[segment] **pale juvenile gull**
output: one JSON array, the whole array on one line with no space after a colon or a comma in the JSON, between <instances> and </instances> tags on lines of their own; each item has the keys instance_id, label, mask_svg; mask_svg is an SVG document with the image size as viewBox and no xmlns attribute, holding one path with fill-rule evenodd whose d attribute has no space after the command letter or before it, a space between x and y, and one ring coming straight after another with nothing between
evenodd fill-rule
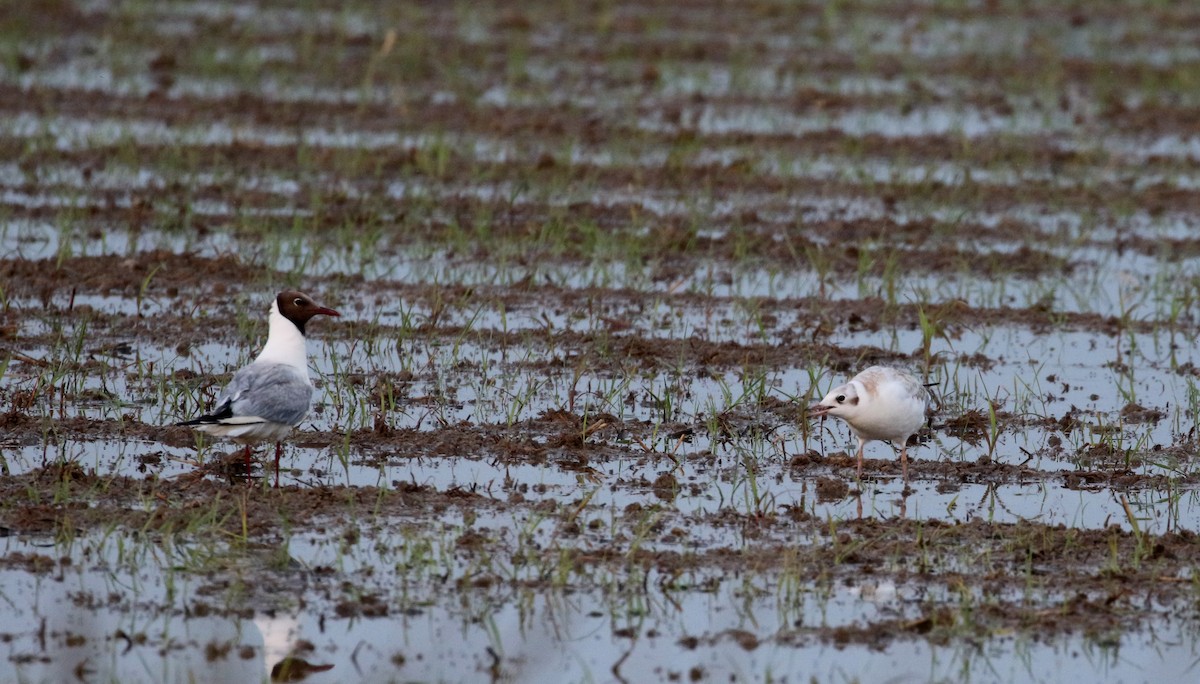
<instances>
[{"instance_id":1,"label":"pale juvenile gull","mask_svg":"<svg viewBox=\"0 0 1200 684\"><path fill-rule=\"evenodd\" d=\"M302 421L309 411L313 390L309 377L305 338L306 323L316 315L341 316L337 311L317 305L309 296L294 290L285 290L278 294L271 306L267 343L253 362L237 371L218 399L212 411L195 419L179 423L209 434L230 439L245 446L246 468L250 473L251 445L272 441L276 442L275 465L277 487L283 439Z\"/></svg>"},{"instance_id":2,"label":"pale juvenile gull","mask_svg":"<svg viewBox=\"0 0 1200 684\"><path fill-rule=\"evenodd\" d=\"M861 478L864 448L867 442L874 440L889 440L899 445L905 489L908 488L907 450L906 443L926 422L930 406L930 396L925 385L909 373L891 367L873 366L862 371L847 383L834 388L817 404L810 408L809 415L813 417L833 416L844 420L858 439L857 462L857 474Z\"/></svg>"}]
</instances>

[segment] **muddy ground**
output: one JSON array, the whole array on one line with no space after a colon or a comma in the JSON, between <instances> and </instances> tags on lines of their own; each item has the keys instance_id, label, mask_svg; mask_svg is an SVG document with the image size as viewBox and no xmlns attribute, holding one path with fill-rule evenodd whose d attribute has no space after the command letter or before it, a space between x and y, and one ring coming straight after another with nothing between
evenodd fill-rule
<instances>
[{"instance_id":1,"label":"muddy ground","mask_svg":"<svg viewBox=\"0 0 1200 684\"><path fill-rule=\"evenodd\" d=\"M1048 671L1122 680L1186 670L1196 656L1196 426L1200 275L1200 17L1187 3L1140 6L857 3L527 3L518 8L412 3L61 3L0 6L0 301L0 487L6 668L14 680L154 681L225 676L315 681L874 680L890 672L906 681L1041 680ZM298 286L344 315L311 325L309 351L318 390L313 413L291 440L280 488L257 466L248 474L233 446L206 442L174 423L199 414L264 340L266 304L281 286ZM872 363L904 367L936 383L937 414L911 450L912 495L903 494L893 449L874 443L859 481L845 425L809 422L803 408L830 387ZM245 637L240 627L285 615L295 621L281 646ZM176 636L189 624L236 623L237 634ZM602 620L586 642L557 621Z\"/></svg>"}]
</instances>

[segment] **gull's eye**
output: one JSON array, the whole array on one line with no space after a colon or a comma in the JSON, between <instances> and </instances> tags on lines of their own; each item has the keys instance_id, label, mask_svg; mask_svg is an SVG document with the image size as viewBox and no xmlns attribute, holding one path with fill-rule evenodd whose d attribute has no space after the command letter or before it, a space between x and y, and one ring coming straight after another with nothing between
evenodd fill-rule
<instances>
[{"instance_id":1,"label":"gull's eye","mask_svg":"<svg viewBox=\"0 0 1200 684\"><path fill-rule=\"evenodd\" d=\"M303 306L304 302L302 298L297 298L292 302L297 306Z\"/></svg>"},{"instance_id":2,"label":"gull's eye","mask_svg":"<svg viewBox=\"0 0 1200 684\"><path fill-rule=\"evenodd\" d=\"M845 395L839 395L834 399L839 403L843 403L846 399Z\"/></svg>"}]
</instances>

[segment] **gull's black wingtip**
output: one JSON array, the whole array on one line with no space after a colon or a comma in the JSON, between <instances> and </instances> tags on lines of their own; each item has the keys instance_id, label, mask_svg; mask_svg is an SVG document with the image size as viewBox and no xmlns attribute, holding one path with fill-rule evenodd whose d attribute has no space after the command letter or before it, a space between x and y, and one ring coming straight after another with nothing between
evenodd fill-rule
<instances>
[{"instance_id":1,"label":"gull's black wingtip","mask_svg":"<svg viewBox=\"0 0 1200 684\"><path fill-rule=\"evenodd\" d=\"M227 402L220 410L214 413L203 415L191 420L175 423L175 426L190 426L216 424L232 417L233 413L232 406Z\"/></svg>"}]
</instances>

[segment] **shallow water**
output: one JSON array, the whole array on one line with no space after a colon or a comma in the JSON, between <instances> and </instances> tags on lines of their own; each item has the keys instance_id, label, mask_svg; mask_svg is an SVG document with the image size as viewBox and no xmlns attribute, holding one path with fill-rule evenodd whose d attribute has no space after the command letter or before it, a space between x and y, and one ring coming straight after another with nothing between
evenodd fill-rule
<instances>
[{"instance_id":1,"label":"shallow water","mask_svg":"<svg viewBox=\"0 0 1200 684\"><path fill-rule=\"evenodd\" d=\"M1050 335L1003 327L993 331L966 331L951 342L940 340L930 349L935 356L966 352L1000 359L989 368L938 366L930 377L944 409L936 424L967 408L985 409L991 400L1003 411L1057 419L1072 411L1081 426L1066 434L1055 425L996 430L994 446L982 441L972 444L935 429L934 440L912 451L916 460L970 463L986 459L1002 464L1026 466L1040 475L1025 483L920 485L904 512L909 518L960 521L979 517L999 522L1030 520L1090 529L1132 526L1120 498L1126 497L1142 528L1156 533L1200 527L1194 485L1157 483L1120 494L1098 485L1063 490L1063 475L1110 466L1112 457L1129 472L1177 480L1192 473L1191 465L1173 455L1147 458L1145 451L1178 443L1192 426L1192 406L1160 398L1194 395L1194 381L1171 369L1194 361L1188 349L1172 349L1156 335L1131 335L1117 339L1070 331ZM330 381L342 372L370 377L412 368L414 379L401 384L396 407L384 414L392 430L441 431L448 425L508 425L523 433L522 422L564 407L564 398L573 387L593 413L613 413L633 429L616 435L617 444L646 445L679 461L674 474L692 489L674 502L679 513L713 512L745 495L743 458L753 459L762 492L777 504L796 505L815 477L848 473L819 467L798 477L788 466L789 457L815 447L820 453L853 452L854 441L842 422L828 421L810 438L798 433L789 419L769 417L770 433L729 438L710 434L706 416L724 415L761 390L736 371L685 380L674 373L625 376L550 371L522 362L543 357L533 348L509 349L462 342L373 347L358 342L312 342L313 375L322 382L315 401L324 411L306 421L299 436L370 428L379 408L368 409L371 387ZM370 486L400 481L446 489L457 486L491 490L495 483L515 480L543 488L531 498L565 496L579 488L578 474L550 468L499 463L498 454L462 453L450 458L392 458L385 443L366 447L335 442L330 448L293 447L284 480L296 484ZM207 344L193 346L185 359L173 350L140 345L135 346L102 358L110 371L86 378L75 390L83 397L53 408L55 418L134 419L153 425L170 425L199 411L219 385L199 395L130 370L132 364L198 373L234 368L250 360L254 347ZM6 472L18 474L56 462L74 462L99 474L177 477L232 446L167 448L153 439L67 438L42 443L12 444L4 457ZM640 311L638 320L653 322L675 312L668 327L649 325L650 338L687 339L701 331L718 339L753 342L763 333L721 335L721 330L748 330L749 321L714 327L704 322L742 316L737 308L694 315L665 307ZM843 379L811 366L767 374L767 393L782 397L819 396ZM671 461L647 451L642 455L594 465L601 481L652 479ZM900 514L900 484L893 473L868 482L862 515L885 518ZM847 335L844 344L866 344L900 351L921 346L919 330ZM500 317L464 311L445 320L517 330L545 324L514 310ZM593 503L618 510L645 497L644 487L603 487ZM854 518L859 501L853 497L831 504L812 504L810 513L819 518ZM119 297L84 297L75 303L99 311L136 311L132 302ZM1145 423L1127 422L1120 410L1133 401L1162 412L1162 419ZM380 325L400 325L400 317L413 314L385 308L363 312ZM680 423L696 430L685 442L655 434ZM876 443L866 455L885 463L896 460L892 448ZM591 330L597 321L549 320L556 327ZM1127 371L1105 370L1104 366L1117 357L1130 364ZM1088 450L1096 444L1114 450L1097 461ZM142 303L143 314L163 313L163 304ZM483 381L479 368L506 369ZM1051 438L1061 440L1062 449L1050 449ZM534 442L547 438L534 429Z\"/></svg>"},{"instance_id":2,"label":"shallow water","mask_svg":"<svg viewBox=\"0 0 1200 684\"><path fill-rule=\"evenodd\" d=\"M134 4L97 0L14 14L0 46L0 86L10 90L0 128L0 328L0 617L0 681L264 681L289 653L318 667L304 681L1099 681L1189 680L1197 665L1194 578L1188 559L1200 521L1196 437L1200 256L1194 236L1199 140L1190 126L1196 31L1186 6L1063 8L832 6L815 13L784 5L728 14L709 7L618 3L588 13L535 3L509 8ZM279 491L218 464L239 449L170 426L209 407L223 382L262 345L264 301L282 285L304 287L346 314L309 330L316 408L288 444ZM893 445L870 443L863 478L854 476L855 440L841 421L805 422L804 405L872 362L924 371L940 402L931 431L910 449L913 480L906 494Z\"/></svg>"},{"instance_id":3,"label":"shallow water","mask_svg":"<svg viewBox=\"0 0 1200 684\"><path fill-rule=\"evenodd\" d=\"M565 593L530 591L503 583L451 605L426 603L419 589L427 580L395 574L395 558L364 545L349 547L302 535L289 539L288 552L306 561L278 577L300 589L322 581L312 569L330 565L364 582L363 590L381 593L393 610L387 617L345 618L335 615L336 590L328 599L308 599L303 609L283 604L270 612L236 615L199 615L215 598L205 578L170 568L188 555L188 548L122 560L120 537L78 539L66 550L47 541L6 538L3 551L72 559L50 578L18 570L3 570L8 674L24 681L52 681L84 667L126 680L189 681L195 677L248 681L265 679L273 666L298 647L305 662L330 669L305 679L313 682L441 679L447 671L525 681L554 681L633 676L649 681L672 681L693 671L710 677L760 679L783 673L820 678L898 676L907 681L996 680L1056 681L1063 671L1088 671L1115 682L1146 675L1187 677L1197 659L1193 621L1162 606L1149 624L1122 633L1030 640L1019 635L996 635L982 644L935 645L906 637L882 647L824 644L812 637L813 629L895 621L916 623L946 589L919 582L862 581L797 591L792 577L660 576L652 572L644 580L645 591L598 587ZM135 602L120 598L132 589L139 596ZM218 592L241 592L235 585ZM453 563L455 576L465 568Z\"/></svg>"}]
</instances>

